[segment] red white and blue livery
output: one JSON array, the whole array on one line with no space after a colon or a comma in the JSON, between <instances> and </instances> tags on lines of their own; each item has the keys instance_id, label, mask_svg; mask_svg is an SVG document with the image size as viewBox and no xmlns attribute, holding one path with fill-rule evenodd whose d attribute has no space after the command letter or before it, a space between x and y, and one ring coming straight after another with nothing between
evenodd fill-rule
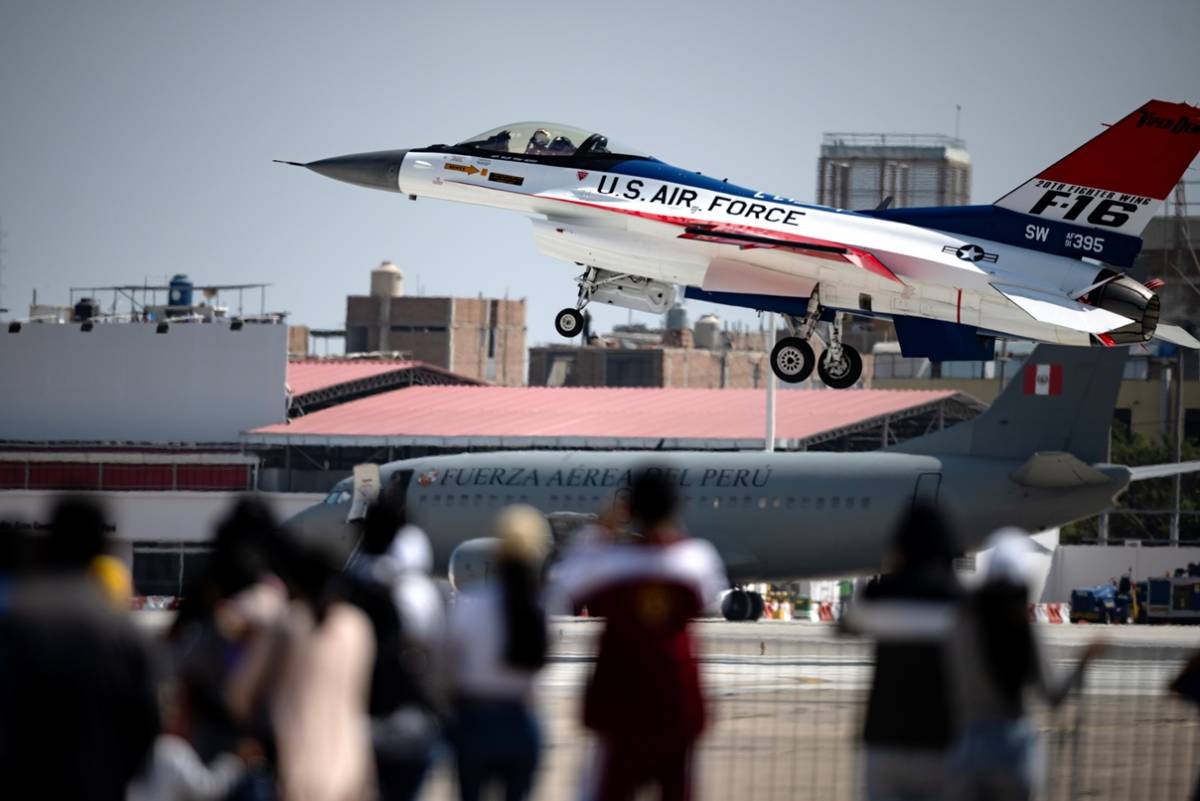
<instances>
[{"instance_id":1,"label":"red white and blue livery","mask_svg":"<svg viewBox=\"0 0 1200 801\"><path fill-rule=\"evenodd\" d=\"M815 367L824 383L838 388L856 384L863 366L859 354L840 340L844 315L892 318L905 355L942 360L991 359L997 337L1084 346L1111 346L1146 342L1154 337L1195 349L1200 343L1183 328L1159 321L1158 282L1142 283L1125 274L1142 247L1141 233L1200 150L1200 108L1152 100L991 205L850 211L813 205L742 187L673 166L590 131L544 122L508 124L455 144L341 156L300 165L332 178L376 189L516 210L532 217L535 241L546 254L581 266L576 304L558 313L555 327L566 337L580 333L586 304L600 302L656 313L665 312L679 295L783 314L792 332L774 347L771 366L783 381L803 381ZM819 361L809 343L819 321L830 323Z\"/></svg>"}]
</instances>

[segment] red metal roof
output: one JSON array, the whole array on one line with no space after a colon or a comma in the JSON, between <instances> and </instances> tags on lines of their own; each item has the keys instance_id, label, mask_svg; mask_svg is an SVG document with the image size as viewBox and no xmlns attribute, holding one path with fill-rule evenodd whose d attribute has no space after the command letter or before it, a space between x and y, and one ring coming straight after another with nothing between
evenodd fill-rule
<instances>
[{"instance_id":1,"label":"red metal roof","mask_svg":"<svg viewBox=\"0 0 1200 801\"><path fill-rule=\"evenodd\" d=\"M287 383L292 395L300 395L334 386L420 365L421 363L408 360L311 360L289 361L287 369Z\"/></svg>"},{"instance_id":2,"label":"red metal roof","mask_svg":"<svg viewBox=\"0 0 1200 801\"><path fill-rule=\"evenodd\" d=\"M763 390L604 388L517 388L486 386L419 386L375 395L293 419L288 423L260 427L243 435L244 441L277 444L402 445L609 447L654 447L665 440L664 447L751 447L764 441L765 397ZM790 390L777 392L776 436L783 441L796 441L946 400L958 394L949 390Z\"/></svg>"}]
</instances>

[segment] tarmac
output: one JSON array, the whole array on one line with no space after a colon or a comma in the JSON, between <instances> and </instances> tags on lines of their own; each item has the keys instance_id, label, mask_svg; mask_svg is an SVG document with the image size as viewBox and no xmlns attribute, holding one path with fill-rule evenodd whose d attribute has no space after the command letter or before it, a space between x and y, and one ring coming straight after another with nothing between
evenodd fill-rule
<instances>
[{"instance_id":1,"label":"tarmac","mask_svg":"<svg viewBox=\"0 0 1200 801\"><path fill-rule=\"evenodd\" d=\"M835 625L794 621L726 622L698 621L703 674L713 720L696 756L698 799L854 799L862 797L858 737L873 667L870 642L840 635ZM1044 747L1047 798L1186 798L1200 760L1200 716L1195 708L1167 695L1165 687L1200 644L1200 628L1172 626L1041 625L1036 628L1054 666L1066 672L1079 649L1096 638L1111 646L1089 671L1082 691L1057 710L1038 710L1037 721ZM545 742L535 798L546 800L580 798L579 786L594 754L594 744L576 722L601 620L557 618L552 621L552 660L539 678L538 695ZM454 799L448 764L435 771L422 799Z\"/></svg>"}]
</instances>

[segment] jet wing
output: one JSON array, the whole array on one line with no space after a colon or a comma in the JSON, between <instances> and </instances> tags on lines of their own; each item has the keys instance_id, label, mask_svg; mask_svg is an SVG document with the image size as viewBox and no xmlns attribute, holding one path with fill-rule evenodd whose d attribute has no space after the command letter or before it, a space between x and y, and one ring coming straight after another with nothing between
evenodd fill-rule
<instances>
[{"instance_id":1,"label":"jet wing","mask_svg":"<svg viewBox=\"0 0 1200 801\"><path fill-rule=\"evenodd\" d=\"M1132 320L1109 311L1075 301L1067 297L1021 287L992 284L993 288L1035 320L1091 334L1101 334L1129 324Z\"/></svg>"},{"instance_id":2,"label":"jet wing","mask_svg":"<svg viewBox=\"0 0 1200 801\"><path fill-rule=\"evenodd\" d=\"M1194 337L1180 326L1160 323L1156 328L1154 337L1173 344L1192 349L1200 349L1200 342Z\"/></svg>"},{"instance_id":3,"label":"jet wing","mask_svg":"<svg viewBox=\"0 0 1200 801\"><path fill-rule=\"evenodd\" d=\"M792 250L810 256L849 264L886 279L903 285L902 280L870 251L843 244L777 232L765 237L759 229L729 224L698 224L686 227L680 238L731 245L741 249L766 248Z\"/></svg>"}]
</instances>

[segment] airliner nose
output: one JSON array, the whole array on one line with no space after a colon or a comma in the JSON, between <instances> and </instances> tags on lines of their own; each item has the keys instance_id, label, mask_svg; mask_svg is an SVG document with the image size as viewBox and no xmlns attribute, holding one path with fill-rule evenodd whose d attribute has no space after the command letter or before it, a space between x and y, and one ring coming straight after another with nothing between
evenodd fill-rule
<instances>
[{"instance_id":1,"label":"airliner nose","mask_svg":"<svg viewBox=\"0 0 1200 801\"><path fill-rule=\"evenodd\" d=\"M399 192L398 178L401 165L408 150L389 150L339 156L306 163L282 161L278 162L298 166L302 166L326 177L368 188Z\"/></svg>"}]
</instances>

